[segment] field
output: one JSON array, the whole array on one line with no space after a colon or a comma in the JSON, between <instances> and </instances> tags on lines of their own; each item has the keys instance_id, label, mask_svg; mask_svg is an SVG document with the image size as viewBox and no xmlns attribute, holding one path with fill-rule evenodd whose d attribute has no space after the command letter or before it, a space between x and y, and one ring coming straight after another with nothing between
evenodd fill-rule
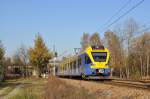
<instances>
[{"instance_id":1,"label":"field","mask_svg":"<svg viewBox=\"0 0 150 99\"><path fill-rule=\"evenodd\" d=\"M145 90L133 88L123 87L105 84L101 82L97 83L98 82L85 81L69 79L57 78L52 76L47 79L37 78L20 79L14 80L8 80L0 84L0 99L148 99L150 98L150 94L148 90Z\"/></svg>"},{"instance_id":2,"label":"field","mask_svg":"<svg viewBox=\"0 0 150 99\"><path fill-rule=\"evenodd\" d=\"M12 80L8 80L2 83L0 87L0 98L5 99L39 99L37 98L41 99L41 97L43 94L46 82L48 82L44 79L37 79L33 78L30 78L26 79L20 79Z\"/></svg>"},{"instance_id":3,"label":"field","mask_svg":"<svg viewBox=\"0 0 150 99\"><path fill-rule=\"evenodd\" d=\"M85 88L77 88L71 85L70 85L63 81L54 77L50 77L49 79L45 79L37 78L39 79L34 78L24 79L11 80L7 80L7 81L2 83L0 89L0 99L91 99L93 96L87 93L89 92L84 89Z\"/></svg>"}]
</instances>

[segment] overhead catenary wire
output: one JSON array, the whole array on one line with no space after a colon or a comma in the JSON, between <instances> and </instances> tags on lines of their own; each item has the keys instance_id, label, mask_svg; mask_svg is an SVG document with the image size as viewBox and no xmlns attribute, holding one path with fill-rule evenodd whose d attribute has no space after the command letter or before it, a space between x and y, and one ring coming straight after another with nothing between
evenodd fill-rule
<instances>
[{"instance_id":1,"label":"overhead catenary wire","mask_svg":"<svg viewBox=\"0 0 150 99\"><path fill-rule=\"evenodd\" d=\"M150 27L147 27L141 30L136 32L136 34L142 33L146 32L150 30Z\"/></svg>"},{"instance_id":2,"label":"overhead catenary wire","mask_svg":"<svg viewBox=\"0 0 150 99\"><path fill-rule=\"evenodd\" d=\"M103 25L105 26L106 25L117 15L124 9L127 7L132 0L128 0L116 13L110 17L108 21Z\"/></svg>"},{"instance_id":3,"label":"overhead catenary wire","mask_svg":"<svg viewBox=\"0 0 150 99\"><path fill-rule=\"evenodd\" d=\"M129 13L136 8L145 1L143 0L140 1L128 10L120 16L106 27L105 29L107 29L111 26L117 22L122 18L128 14Z\"/></svg>"}]
</instances>

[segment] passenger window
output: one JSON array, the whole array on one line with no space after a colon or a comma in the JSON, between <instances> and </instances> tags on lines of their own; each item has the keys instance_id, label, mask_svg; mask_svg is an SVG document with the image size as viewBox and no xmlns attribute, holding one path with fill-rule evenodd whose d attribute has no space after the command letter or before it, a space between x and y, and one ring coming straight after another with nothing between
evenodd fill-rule
<instances>
[{"instance_id":1,"label":"passenger window","mask_svg":"<svg viewBox=\"0 0 150 99\"><path fill-rule=\"evenodd\" d=\"M85 64L90 64L91 62L91 58L90 60L89 56L85 56Z\"/></svg>"},{"instance_id":2,"label":"passenger window","mask_svg":"<svg viewBox=\"0 0 150 99\"><path fill-rule=\"evenodd\" d=\"M73 66L75 70L76 68L76 61L74 61Z\"/></svg>"},{"instance_id":3,"label":"passenger window","mask_svg":"<svg viewBox=\"0 0 150 99\"><path fill-rule=\"evenodd\" d=\"M81 65L81 58L79 58L78 61L78 66Z\"/></svg>"}]
</instances>

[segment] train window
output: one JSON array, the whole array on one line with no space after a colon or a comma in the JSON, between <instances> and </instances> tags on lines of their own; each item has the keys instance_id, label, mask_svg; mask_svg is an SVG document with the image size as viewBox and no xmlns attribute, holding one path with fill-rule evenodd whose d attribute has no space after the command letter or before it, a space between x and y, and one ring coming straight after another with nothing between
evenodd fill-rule
<instances>
[{"instance_id":1,"label":"train window","mask_svg":"<svg viewBox=\"0 0 150 99\"><path fill-rule=\"evenodd\" d=\"M94 45L96 46L92 46L93 51L94 50L97 50L104 49L104 46L100 46Z\"/></svg>"},{"instance_id":2,"label":"train window","mask_svg":"<svg viewBox=\"0 0 150 99\"><path fill-rule=\"evenodd\" d=\"M90 64L91 62L91 58L90 60L89 56L85 56L85 64Z\"/></svg>"},{"instance_id":3,"label":"train window","mask_svg":"<svg viewBox=\"0 0 150 99\"><path fill-rule=\"evenodd\" d=\"M73 66L75 70L76 67L76 62L75 60Z\"/></svg>"},{"instance_id":4,"label":"train window","mask_svg":"<svg viewBox=\"0 0 150 99\"><path fill-rule=\"evenodd\" d=\"M95 62L105 62L106 61L107 53L105 52L92 52L93 60L94 58Z\"/></svg>"},{"instance_id":5,"label":"train window","mask_svg":"<svg viewBox=\"0 0 150 99\"><path fill-rule=\"evenodd\" d=\"M71 72L73 69L73 65L74 65L72 61L71 63Z\"/></svg>"},{"instance_id":6,"label":"train window","mask_svg":"<svg viewBox=\"0 0 150 99\"><path fill-rule=\"evenodd\" d=\"M67 68L69 71L69 63L67 63Z\"/></svg>"},{"instance_id":7,"label":"train window","mask_svg":"<svg viewBox=\"0 0 150 99\"><path fill-rule=\"evenodd\" d=\"M70 64L70 69L72 72L72 61Z\"/></svg>"},{"instance_id":8,"label":"train window","mask_svg":"<svg viewBox=\"0 0 150 99\"><path fill-rule=\"evenodd\" d=\"M78 58L78 66L82 65L81 64L81 58Z\"/></svg>"}]
</instances>

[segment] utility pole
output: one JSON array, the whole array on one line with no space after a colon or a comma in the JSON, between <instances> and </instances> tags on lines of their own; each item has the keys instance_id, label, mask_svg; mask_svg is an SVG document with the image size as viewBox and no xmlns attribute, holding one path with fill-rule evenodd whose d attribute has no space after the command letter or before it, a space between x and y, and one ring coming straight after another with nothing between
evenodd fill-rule
<instances>
[{"instance_id":1,"label":"utility pole","mask_svg":"<svg viewBox=\"0 0 150 99\"><path fill-rule=\"evenodd\" d=\"M149 52L147 55L147 77L149 77Z\"/></svg>"},{"instance_id":2,"label":"utility pole","mask_svg":"<svg viewBox=\"0 0 150 99\"><path fill-rule=\"evenodd\" d=\"M53 74L55 77L55 67L56 69L55 64L56 66L55 61L56 61L55 52L55 44L54 44L53 48L54 56L54 60L53 58L54 63L53 70Z\"/></svg>"},{"instance_id":3,"label":"utility pole","mask_svg":"<svg viewBox=\"0 0 150 99\"><path fill-rule=\"evenodd\" d=\"M74 48L74 51L76 55L81 51L81 48Z\"/></svg>"}]
</instances>

